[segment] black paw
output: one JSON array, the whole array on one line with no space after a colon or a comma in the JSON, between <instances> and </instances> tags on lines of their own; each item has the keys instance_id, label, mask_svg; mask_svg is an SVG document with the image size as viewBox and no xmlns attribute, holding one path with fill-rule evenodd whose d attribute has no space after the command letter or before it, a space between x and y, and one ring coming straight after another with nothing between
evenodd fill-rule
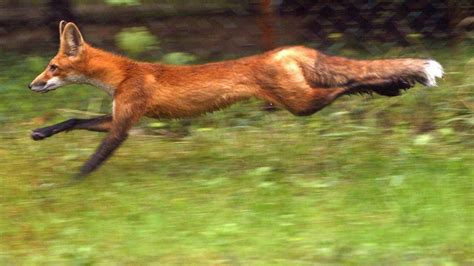
<instances>
[{"instance_id":1,"label":"black paw","mask_svg":"<svg viewBox=\"0 0 474 266\"><path fill-rule=\"evenodd\" d=\"M44 139L50 136L52 134L47 134L46 132L39 130L41 129L35 129L37 130L33 130L33 132L31 134L31 138L36 141Z\"/></svg>"}]
</instances>

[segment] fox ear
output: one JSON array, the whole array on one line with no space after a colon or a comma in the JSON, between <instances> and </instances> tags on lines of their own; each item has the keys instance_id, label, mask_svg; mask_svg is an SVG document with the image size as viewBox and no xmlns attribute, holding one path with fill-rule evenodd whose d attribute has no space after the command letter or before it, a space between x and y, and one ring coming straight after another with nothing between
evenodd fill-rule
<instances>
[{"instance_id":1,"label":"fox ear","mask_svg":"<svg viewBox=\"0 0 474 266\"><path fill-rule=\"evenodd\" d=\"M67 23L66 21L62 20L59 22L59 36L61 37L62 34L64 30L65 26Z\"/></svg>"},{"instance_id":2,"label":"fox ear","mask_svg":"<svg viewBox=\"0 0 474 266\"><path fill-rule=\"evenodd\" d=\"M66 54L69 56L75 56L79 55L82 50L84 42L83 38L77 26L73 23L67 23L64 27L61 37L61 50Z\"/></svg>"}]
</instances>

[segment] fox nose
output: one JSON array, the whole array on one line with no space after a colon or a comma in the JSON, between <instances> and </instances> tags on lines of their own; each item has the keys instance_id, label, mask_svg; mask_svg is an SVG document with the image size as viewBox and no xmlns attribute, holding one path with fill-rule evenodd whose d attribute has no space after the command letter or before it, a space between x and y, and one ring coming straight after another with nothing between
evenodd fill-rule
<instances>
[{"instance_id":1,"label":"fox nose","mask_svg":"<svg viewBox=\"0 0 474 266\"><path fill-rule=\"evenodd\" d=\"M28 84L28 88L31 89L32 88L32 84L30 84L32 83Z\"/></svg>"}]
</instances>

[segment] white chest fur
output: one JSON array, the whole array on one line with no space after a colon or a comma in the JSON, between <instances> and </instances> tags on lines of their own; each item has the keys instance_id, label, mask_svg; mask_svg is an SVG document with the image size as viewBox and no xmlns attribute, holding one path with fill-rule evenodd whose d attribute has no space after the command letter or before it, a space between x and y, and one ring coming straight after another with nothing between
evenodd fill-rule
<instances>
[{"instance_id":1,"label":"white chest fur","mask_svg":"<svg viewBox=\"0 0 474 266\"><path fill-rule=\"evenodd\" d=\"M88 84L101 89L107 93L108 94L112 96L114 95L115 87L96 79L92 79L82 76L73 76L68 78L69 83L84 84Z\"/></svg>"},{"instance_id":2,"label":"white chest fur","mask_svg":"<svg viewBox=\"0 0 474 266\"><path fill-rule=\"evenodd\" d=\"M107 93L112 96L114 95L115 88L112 86L108 84L106 84L98 80L97 80L90 79L85 82L86 83L101 89Z\"/></svg>"}]
</instances>

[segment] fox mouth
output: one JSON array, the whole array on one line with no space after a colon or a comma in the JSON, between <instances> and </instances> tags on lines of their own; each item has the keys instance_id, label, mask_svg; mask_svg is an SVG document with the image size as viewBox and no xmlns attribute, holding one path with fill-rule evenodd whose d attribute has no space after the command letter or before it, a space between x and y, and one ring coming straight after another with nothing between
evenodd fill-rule
<instances>
[{"instance_id":1,"label":"fox mouth","mask_svg":"<svg viewBox=\"0 0 474 266\"><path fill-rule=\"evenodd\" d=\"M47 82L42 84L40 84L34 85L30 87L31 91L41 93L45 93L56 89L64 85L64 81L63 83L62 80L54 79L52 79Z\"/></svg>"},{"instance_id":2,"label":"fox mouth","mask_svg":"<svg viewBox=\"0 0 474 266\"><path fill-rule=\"evenodd\" d=\"M33 86L31 89L31 91L39 93L46 93L50 91L55 90L57 88L56 84L50 84L42 87L38 86Z\"/></svg>"},{"instance_id":3,"label":"fox mouth","mask_svg":"<svg viewBox=\"0 0 474 266\"><path fill-rule=\"evenodd\" d=\"M66 84L63 79L62 79L58 77L53 77L46 82L42 81L38 81L34 82L28 86L33 92L44 93L54 90Z\"/></svg>"}]
</instances>

